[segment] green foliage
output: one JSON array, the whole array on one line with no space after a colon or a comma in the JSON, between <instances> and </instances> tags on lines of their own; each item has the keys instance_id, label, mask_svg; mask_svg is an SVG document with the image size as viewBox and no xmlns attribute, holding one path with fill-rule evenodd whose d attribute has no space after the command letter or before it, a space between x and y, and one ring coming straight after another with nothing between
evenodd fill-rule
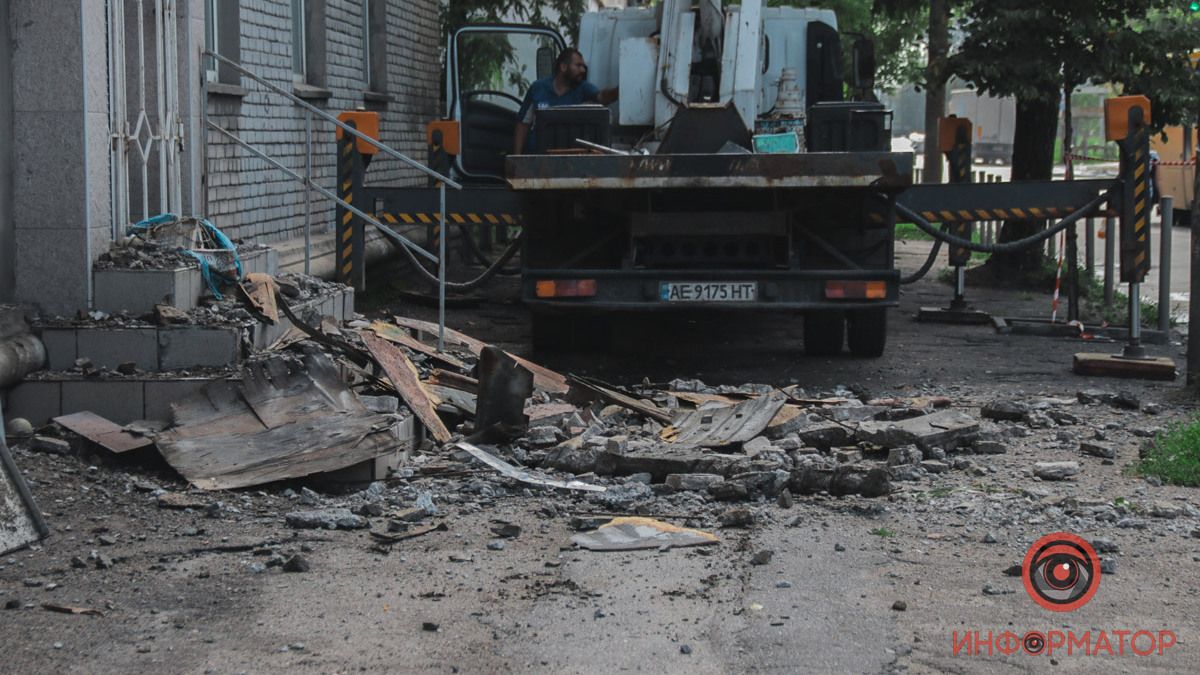
<instances>
[{"instance_id":1,"label":"green foliage","mask_svg":"<svg viewBox=\"0 0 1200 675\"><path fill-rule=\"evenodd\" d=\"M1143 93L1151 98L1155 125L1173 124L1192 117L1200 107L1200 95L1187 61L1187 53L1200 46L1200 21L1185 21L1175 3L1165 0L1084 0L976 0L965 5L959 28L967 35L951 60L953 71L981 91L997 96L1014 96L1020 100L1058 103L1065 83L1073 88L1090 82L1122 84L1126 93Z\"/></svg>"},{"instance_id":2,"label":"green foliage","mask_svg":"<svg viewBox=\"0 0 1200 675\"><path fill-rule=\"evenodd\" d=\"M1173 425L1157 436L1146 450L1137 467L1138 472L1146 476L1157 476L1167 483L1178 485L1196 487L1200 486L1200 417Z\"/></svg>"},{"instance_id":3,"label":"green foliage","mask_svg":"<svg viewBox=\"0 0 1200 675\"><path fill-rule=\"evenodd\" d=\"M873 535L885 538L892 538L896 536L896 532L887 528L883 527L878 527L870 530L869 533Z\"/></svg>"}]
</instances>

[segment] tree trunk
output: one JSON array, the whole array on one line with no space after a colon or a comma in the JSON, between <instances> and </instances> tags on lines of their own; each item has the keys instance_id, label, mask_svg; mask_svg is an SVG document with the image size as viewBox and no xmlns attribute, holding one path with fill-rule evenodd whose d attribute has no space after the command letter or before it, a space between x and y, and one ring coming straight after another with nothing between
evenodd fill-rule
<instances>
[{"instance_id":1,"label":"tree trunk","mask_svg":"<svg viewBox=\"0 0 1200 675\"><path fill-rule=\"evenodd\" d=\"M1011 180L1045 180L1052 178L1053 164L1053 154L1058 118L1058 100L1025 100L1017 98ZM1031 271L1040 268L1044 258L1042 246L1034 246L1022 251L993 255L988 262L998 276L1004 272ZM999 242L1009 242L1025 238L1045 229L1046 220L1010 220L1005 222L999 237Z\"/></svg>"},{"instance_id":2,"label":"tree trunk","mask_svg":"<svg viewBox=\"0 0 1200 675\"><path fill-rule=\"evenodd\" d=\"M949 49L949 21L950 13L948 0L930 0L930 12L928 38L928 63L926 71L925 132L925 145L923 175L923 183L942 183L942 157L937 147L937 130L938 120L946 114L946 102L945 87L949 75L947 62Z\"/></svg>"}]
</instances>

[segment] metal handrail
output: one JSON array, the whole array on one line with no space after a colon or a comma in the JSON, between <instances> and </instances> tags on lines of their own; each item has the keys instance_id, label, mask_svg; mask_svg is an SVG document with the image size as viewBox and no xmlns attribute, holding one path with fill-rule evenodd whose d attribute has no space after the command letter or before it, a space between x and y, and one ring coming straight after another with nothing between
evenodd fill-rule
<instances>
[{"instance_id":1,"label":"metal handrail","mask_svg":"<svg viewBox=\"0 0 1200 675\"><path fill-rule=\"evenodd\" d=\"M334 193L319 185L309 177L302 176L217 124L208 119L207 125L236 143L256 156L309 187L316 190L324 196L332 200L352 213L368 222L397 242L431 261L440 263L438 258L407 238L388 227L372 216L340 198Z\"/></svg>"},{"instance_id":2,"label":"metal handrail","mask_svg":"<svg viewBox=\"0 0 1200 675\"><path fill-rule=\"evenodd\" d=\"M455 189L462 189L462 185L438 172L431 169L350 126L280 87L253 73L237 63L224 56L205 49L203 55L212 57L277 93L350 134L373 145L384 153L401 161L437 181Z\"/></svg>"},{"instance_id":3,"label":"metal handrail","mask_svg":"<svg viewBox=\"0 0 1200 675\"><path fill-rule=\"evenodd\" d=\"M398 243L410 254L414 252L438 264L438 337L437 348L440 353L444 348L445 335L446 269L446 186L461 190L462 185L414 160L350 126L225 57L209 50L202 50L201 54L225 64L307 111L306 152L306 175L302 176L208 119L206 99L204 105L204 124L222 134L263 160L304 184L306 191L305 256L305 273L309 272L310 243L309 222L311 211L308 201L309 190L314 189L361 218ZM314 114L356 138L367 142L386 154L421 172L438 183L440 210L438 215L439 225L439 251L436 257L421 247L368 214L315 183L311 176L311 121ZM207 92L207 76L201 80ZM414 264L419 263L409 255Z\"/></svg>"}]
</instances>

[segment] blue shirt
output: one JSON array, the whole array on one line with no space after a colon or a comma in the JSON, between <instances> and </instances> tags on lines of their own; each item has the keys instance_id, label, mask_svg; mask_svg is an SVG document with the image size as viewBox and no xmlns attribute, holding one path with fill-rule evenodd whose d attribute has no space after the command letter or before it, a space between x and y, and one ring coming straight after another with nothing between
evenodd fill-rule
<instances>
[{"instance_id":1,"label":"blue shirt","mask_svg":"<svg viewBox=\"0 0 1200 675\"><path fill-rule=\"evenodd\" d=\"M595 103L599 101L599 89L594 85L585 81L570 89L560 97L556 92L554 85L554 76L535 81L530 87L518 113L518 121L532 126L535 119L535 110L544 109L554 107L587 103ZM527 139L526 145L527 149L534 147L534 134L532 130Z\"/></svg>"}]
</instances>

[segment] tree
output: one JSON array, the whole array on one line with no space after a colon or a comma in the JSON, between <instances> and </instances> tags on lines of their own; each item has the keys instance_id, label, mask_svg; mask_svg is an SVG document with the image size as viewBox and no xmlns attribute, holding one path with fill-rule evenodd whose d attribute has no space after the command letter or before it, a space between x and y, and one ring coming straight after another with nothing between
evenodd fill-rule
<instances>
[{"instance_id":1,"label":"tree","mask_svg":"<svg viewBox=\"0 0 1200 675\"><path fill-rule=\"evenodd\" d=\"M1061 94L1089 81L1123 83L1129 91L1161 84L1165 89L1147 94L1166 103L1164 111L1156 110L1155 123L1160 125L1180 113L1178 99L1187 74L1178 55L1169 52L1171 41L1180 39L1181 31L1165 22L1152 22L1151 5L1166 8L1169 0L1055 0L973 0L966 5L959 27L966 35L958 51L951 58L952 71L981 91L998 97L1015 96L1017 107L1012 164L1012 180L1051 178L1055 138ZM993 256L988 263L998 275L1039 268L1043 262L1039 247L1020 252ZM1045 221L1007 221L1000 235L1001 242L1019 240L1045 228ZM1189 43L1173 42L1177 47Z\"/></svg>"}]
</instances>

